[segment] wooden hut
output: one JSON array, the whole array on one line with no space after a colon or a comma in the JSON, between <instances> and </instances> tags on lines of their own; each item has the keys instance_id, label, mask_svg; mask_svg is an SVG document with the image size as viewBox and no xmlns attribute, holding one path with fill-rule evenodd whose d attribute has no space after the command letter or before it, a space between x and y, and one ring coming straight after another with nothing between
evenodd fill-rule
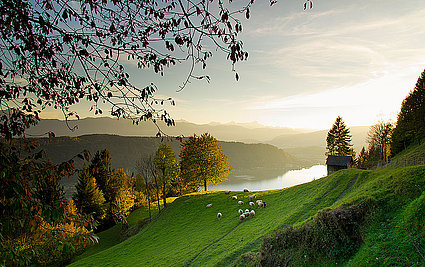
<instances>
[{"instance_id":1,"label":"wooden hut","mask_svg":"<svg viewBox=\"0 0 425 267\"><path fill-rule=\"evenodd\" d=\"M353 160L352 156L343 156L329 155L326 161L327 169L327 173L328 175L332 174L332 173L342 169L346 169L352 166Z\"/></svg>"}]
</instances>

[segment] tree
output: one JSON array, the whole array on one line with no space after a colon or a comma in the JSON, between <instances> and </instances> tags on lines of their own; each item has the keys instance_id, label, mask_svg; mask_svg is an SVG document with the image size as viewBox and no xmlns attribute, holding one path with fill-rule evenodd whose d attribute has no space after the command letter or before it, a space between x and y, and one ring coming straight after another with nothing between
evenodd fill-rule
<instances>
[{"instance_id":1,"label":"tree","mask_svg":"<svg viewBox=\"0 0 425 267\"><path fill-rule=\"evenodd\" d=\"M327 144L326 148L327 150L326 155L332 155L345 156L352 155L355 153L351 147L351 137L349 128L347 128L342 118L338 116L335 121L332 127L328 132L326 140Z\"/></svg>"},{"instance_id":2,"label":"tree","mask_svg":"<svg viewBox=\"0 0 425 267\"><path fill-rule=\"evenodd\" d=\"M131 210L134 205L135 196L131 187L122 187L117 193L114 198L114 199L111 204L111 214L113 219L115 223L120 223L127 224L127 218L130 213Z\"/></svg>"},{"instance_id":3,"label":"tree","mask_svg":"<svg viewBox=\"0 0 425 267\"><path fill-rule=\"evenodd\" d=\"M425 95L425 69L418 79L415 87L402 102L401 109L398 115L396 126L393 131L391 147L391 154L394 155L405 149L411 144L416 143L420 144L422 139L425 138L425 101L424 103Z\"/></svg>"},{"instance_id":4,"label":"tree","mask_svg":"<svg viewBox=\"0 0 425 267\"><path fill-rule=\"evenodd\" d=\"M199 186L203 186L205 191L207 191L207 185L213 186L223 181L225 181L228 175L231 171L228 161L228 159L221 150L216 139L207 133L200 136L195 135L188 138L182 145L182 149L180 153L181 163L181 174L186 183L193 183Z\"/></svg>"},{"instance_id":5,"label":"tree","mask_svg":"<svg viewBox=\"0 0 425 267\"><path fill-rule=\"evenodd\" d=\"M92 159L89 168L91 174L96 180L96 182L102 192L103 192L106 202L111 202L113 199L114 192L118 190L115 188L119 185L111 185L115 181L111 181L112 176L111 165L111 157L109 151L105 149L101 151L97 151L95 155Z\"/></svg>"},{"instance_id":6,"label":"tree","mask_svg":"<svg viewBox=\"0 0 425 267\"><path fill-rule=\"evenodd\" d=\"M386 122L380 122L376 124L371 126L368 133L367 142L368 142L370 147L374 146L375 147L380 150L379 151L379 159L382 163L383 162L387 161L388 159L390 148L391 139L393 130L393 126L390 122L384 123Z\"/></svg>"},{"instance_id":7,"label":"tree","mask_svg":"<svg viewBox=\"0 0 425 267\"><path fill-rule=\"evenodd\" d=\"M159 172L159 180L162 185L162 192L164 207L166 206L166 188L169 183L178 175L179 175L179 171L180 167L175 157L174 151L171 148L169 144L162 144L157 150L154 159L154 163L155 167Z\"/></svg>"},{"instance_id":8,"label":"tree","mask_svg":"<svg viewBox=\"0 0 425 267\"><path fill-rule=\"evenodd\" d=\"M357 168L362 169L366 169L367 167L368 156L369 156L367 151L366 151L365 147L362 147L362 149L358 156L357 157L356 162Z\"/></svg>"},{"instance_id":9,"label":"tree","mask_svg":"<svg viewBox=\"0 0 425 267\"><path fill-rule=\"evenodd\" d=\"M195 69L206 67L207 61L212 55L212 51L222 51L233 66L248 58L248 54L243 48L243 43L239 38L239 34L242 30L241 17L249 18L253 0L235 3L218 1L158 0L133 1L129 0L118 1L24 0L5 0L0 2L1 13L0 18L1 53L0 62L0 109L6 113L0 117L0 133L9 138L15 135L22 135L26 128L37 123L40 114L46 106L51 106L62 111L66 119L72 116L79 117L71 107L83 99L91 103L91 109L96 114L102 114L100 103L105 102L110 106L110 112L112 116L132 119L136 123L143 120L163 120L168 125L174 125L174 121L164 109L160 107L165 102L175 103L172 99L158 99L153 95L157 89L153 83L143 88L136 87L132 82L123 62L128 61L136 63L139 68L149 69L164 76L165 69L182 62L189 62L190 70L182 85L181 90L192 79L209 79L207 75L195 76ZM270 0L271 5L277 1ZM236 80L240 79L236 72Z\"/></svg>"},{"instance_id":10,"label":"tree","mask_svg":"<svg viewBox=\"0 0 425 267\"><path fill-rule=\"evenodd\" d=\"M102 192L97 185L95 179L87 168L83 168L79 173L79 177L76 186L76 192L73 196L73 199L79 211L85 214L90 214L94 213L97 220L103 219L105 215L105 211L104 207L105 199Z\"/></svg>"},{"instance_id":11,"label":"tree","mask_svg":"<svg viewBox=\"0 0 425 267\"><path fill-rule=\"evenodd\" d=\"M155 174L155 169L152 155L148 157L141 157L139 161L137 163L136 169L140 172L144 180L147 199L148 201L149 221L151 221L151 199L149 191L149 188ZM158 204L158 208L160 211L160 207Z\"/></svg>"}]
</instances>

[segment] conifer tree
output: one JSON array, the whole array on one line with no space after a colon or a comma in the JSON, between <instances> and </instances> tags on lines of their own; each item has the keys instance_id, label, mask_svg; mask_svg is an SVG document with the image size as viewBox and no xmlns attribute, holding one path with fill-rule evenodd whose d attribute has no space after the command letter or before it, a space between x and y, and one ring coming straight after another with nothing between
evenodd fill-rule
<instances>
[{"instance_id":1,"label":"conifer tree","mask_svg":"<svg viewBox=\"0 0 425 267\"><path fill-rule=\"evenodd\" d=\"M350 130L346 126L342 118L338 116L332 127L329 131L327 135L326 142L327 140L327 145L326 149L327 149L326 155L333 155L344 156L353 155L354 153L352 148Z\"/></svg>"},{"instance_id":2,"label":"conifer tree","mask_svg":"<svg viewBox=\"0 0 425 267\"><path fill-rule=\"evenodd\" d=\"M91 161L89 168L92 176L94 177L99 188L103 192L106 202L112 202L114 193L111 191L112 187L110 185L112 176L111 165L111 157L109 151L105 149L101 151L97 151L95 155Z\"/></svg>"},{"instance_id":3,"label":"conifer tree","mask_svg":"<svg viewBox=\"0 0 425 267\"><path fill-rule=\"evenodd\" d=\"M425 69L418 79L415 87L403 101L402 104L401 109L398 115L396 126L393 133L391 147L391 154L394 155L400 152L413 143L420 143L423 138L425 138Z\"/></svg>"},{"instance_id":4,"label":"conifer tree","mask_svg":"<svg viewBox=\"0 0 425 267\"><path fill-rule=\"evenodd\" d=\"M83 168L79 173L78 183L76 185L76 192L73 196L73 199L76 205L80 212L87 214L95 213L95 219L100 220L104 218L105 212L104 207L105 199L101 190L97 186L95 178L92 176L87 168Z\"/></svg>"}]
</instances>

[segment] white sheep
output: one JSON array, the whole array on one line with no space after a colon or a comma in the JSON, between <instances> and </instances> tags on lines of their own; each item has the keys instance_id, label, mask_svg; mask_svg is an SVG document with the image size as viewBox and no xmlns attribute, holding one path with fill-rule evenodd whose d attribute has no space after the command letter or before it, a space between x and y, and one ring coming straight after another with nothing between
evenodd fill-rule
<instances>
[{"instance_id":1,"label":"white sheep","mask_svg":"<svg viewBox=\"0 0 425 267\"><path fill-rule=\"evenodd\" d=\"M257 206L259 202L262 202L262 200L256 200L256 202Z\"/></svg>"},{"instance_id":2,"label":"white sheep","mask_svg":"<svg viewBox=\"0 0 425 267\"><path fill-rule=\"evenodd\" d=\"M210 203L206 205L206 208L208 208L212 207L212 203Z\"/></svg>"},{"instance_id":3,"label":"white sheep","mask_svg":"<svg viewBox=\"0 0 425 267\"><path fill-rule=\"evenodd\" d=\"M217 217L219 220L222 216L222 213L219 212L217 215Z\"/></svg>"},{"instance_id":4,"label":"white sheep","mask_svg":"<svg viewBox=\"0 0 425 267\"><path fill-rule=\"evenodd\" d=\"M246 208L245 213L249 213L249 209L247 209Z\"/></svg>"},{"instance_id":5,"label":"white sheep","mask_svg":"<svg viewBox=\"0 0 425 267\"><path fill-rule=\"evenodd\" d=\"M232 200L237 200L237 196L232 196Z\"/></svg>"},{"instance_id":6,"label":"white sheep","mask_svg":"<svg viewBox=\"0 0 425 267\"><path fill-rule=\"evenodd\" d=\"M238 210L239 215L241 215L243 212L243 210L241 209Z\"/></svg>"},{"instance_id":7,"label":"white sheep","mask_svg":"<svg viewBox=\"0 0 425 267\"><path fill-rule=\"evenodd\" d=\"M251 215L250 214L249 212L245 212L243 215L247 218Z\"/></svg>"},{"instance_id":8,"label":"white sheep","mask_svg":"<svg viewBox=\"0 0 425 267\"><path fill-rule=\"evenodd\" d=\"M255 216L255 211L253 210L250 211L250 216L253 217Z\"/></svg>"},{"instance_id":9,"label":"white sheep","mask_svg":"<svg viewBox=\"0 0 425 267\"><path fill-rule=\"evenodd\" d=\"M256 203L258 204L258 207L263 207L265 205L263 204L265 203L261 202Z\"/></svg>"},{"instance_id":10,"label":"white sheep","mask_svg":"<svg viewBox=\"0 0 425 267\"><path fill-rule=\"evenodd\" d=\"M243 205L244 204L243 201L238 201L239 206L240 205Z\"/></svg>"},{"instance_id":11,"label":"white sheep","mask_svg":"<svg viewBox=\"0 0 425 267\"><path fill-rule=\"evenodd\" d=\"M257 197L257 194L256 194L249 196L249 200L251 201Z\"/></svg>"},{"instance_id":12,"label":"white sheep","mask_svg":"<svg viewBox=\"0 0 425 267\"><path fill-rule=\"evenodd\" d=\"M249 190L245 188L243 191L245 192L249 192Z\"/></svg>"},{"instance_id":13,"label":"white sheep","mask_svg":"<svg viewBox=\"0 0 425 267\"><path fill-rule=\"evenodd\" d=\"M243 215L239 215L241 216L239 217L242 222L245 218L245 215L241 214Z\"/></svg>"},{"instance_id":14,"label":"white sheep","mask_svg":"<svg viewBox=\"0 0 425 267\"><path fill-rule=\"evenodd\" d=\"M250 203L249 201L249 205L251 208L255 206L254 202L251 201Z\"/></svg>"}]
</instances>

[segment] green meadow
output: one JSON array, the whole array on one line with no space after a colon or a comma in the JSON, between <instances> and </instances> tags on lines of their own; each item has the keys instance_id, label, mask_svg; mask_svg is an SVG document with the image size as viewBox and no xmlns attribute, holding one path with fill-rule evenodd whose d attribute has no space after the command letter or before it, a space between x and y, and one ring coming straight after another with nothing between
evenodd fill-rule
<instances>
[{"instance_id":1,"label":"green meadow","mask_svg":"<svg viewBox=\"0 0 425 267\"><path fill-rule=\"evenodd\" d=\"M268 203L265 208L255 207L256 216L240 221L238 210L249 208L248 198L253 192L232 192L228 195L221 191L196 193L177 198L138 233L123 242L119 243L119 235L106 232L100 233L100 244L107 243L104 247L83 255L70 266L231 266L235 264L242 266L254 265L269 253L275 253L288 257L290 265L337 265L358 266L386 264L400 266L425 265L425 227L425 165L420 166L391 168L373 171L350 169L339 171L329 176L304 184L279 190L256 192L258 198ZM359 223L358 245L352 247L349 254L337 253L332 257L325 253L320 254L323 250L313 250L312 246L299 243L290 244L291 251L264 252L263 238L269 240L291 226L296 230L308 227L314 227L318 212L327 208L340 209L363 203L368 203L367 219ZM128 221L132 224L147 216L145 208L133 212ZM233 194L245 203L240 207L237 201L230 199ZM336 242L331 250L344 250ZM313 254L319 253L306 262L307 255ZM219 211L224 215L221 219L216 218ZM213 203L212 207L206 208L207 203ZM244 258L240 255L251 255Z\"/></svg>"}]
</instances>

